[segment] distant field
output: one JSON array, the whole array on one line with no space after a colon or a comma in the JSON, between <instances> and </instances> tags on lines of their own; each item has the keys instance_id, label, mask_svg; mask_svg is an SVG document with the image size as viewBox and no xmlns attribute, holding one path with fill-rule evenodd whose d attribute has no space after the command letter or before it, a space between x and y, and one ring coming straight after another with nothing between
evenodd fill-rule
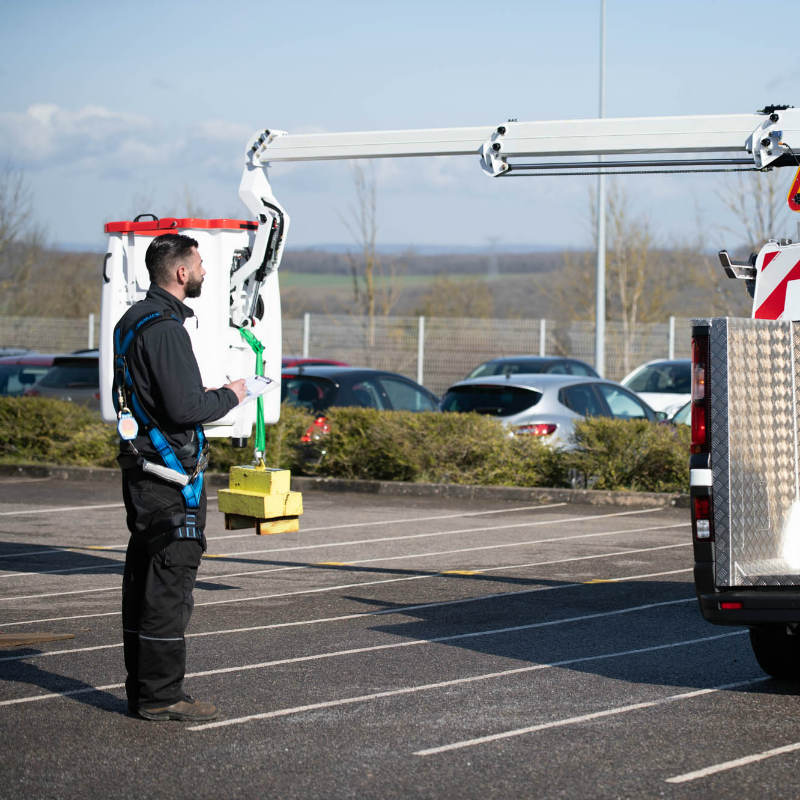
<instances>
[{"instance_id":1,"label":"distant field","mask_svg":"<svg viewBox=\"0 0 800 800\"><path fill-rule=\"evenodd\" d=\"M280 282L282 287L288 288L327 289L334 290L352 288L353 277L348 274L330 274L306 273L284 269L280 269ZM514 277L523 277L519 275L503 275L492 278L483 277L472 274L409 275L400 274L392 278L376 278L376 285L381 285L390 280L395 287L401 289L424 289L431 285L437 278L445 277L450 280L456 281L473 280L482 280L490 284Z\"/></svg>"}]
</instances>

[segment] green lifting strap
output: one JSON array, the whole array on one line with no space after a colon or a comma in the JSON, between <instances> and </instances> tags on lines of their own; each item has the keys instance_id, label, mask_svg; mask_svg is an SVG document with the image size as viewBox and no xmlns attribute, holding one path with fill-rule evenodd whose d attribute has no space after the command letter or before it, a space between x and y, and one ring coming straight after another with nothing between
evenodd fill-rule
<instances>
[{"instance_id":1,"label":"green lifting strap","mask_svg":"<svg viewBox=\"0 0 800 800\"><path fill-rule=\"evenodd\" d=\"M266 441L264 417L263 404L263 396L258 396L257 401L256 432L255 443L256 457L262 458L265 451ZM240 334L249 345L256 355L256 375L263 376L264 372L263 356L264 346L252 332L244 328L240 328Z\"/></svg>"}]
</instances>

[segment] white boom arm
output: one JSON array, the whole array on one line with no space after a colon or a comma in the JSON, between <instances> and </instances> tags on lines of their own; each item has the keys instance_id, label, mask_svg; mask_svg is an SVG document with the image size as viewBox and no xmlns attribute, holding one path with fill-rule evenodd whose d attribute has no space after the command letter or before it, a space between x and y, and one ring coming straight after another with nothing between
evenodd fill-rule
<instances>
[{"instance_id":1,"label":"white boom arm","mask_svg":"<svg viewBox=\"0 0 800 800\"><path fill-rule=\"evenodd\" d=\"M315 134L288 134L282 131L258 131L251 140L246 151L248 169L286 161L462 155L479 156L482 169L493 177L521 169L551 169L554 165L543 162L537 165L519 165L507 159L522 157L532 158L633 155L650 157L624 163L645 167L657 167L666 163L651 157L676 154L703 156L700 160L682 160L680 164L748 164L757 169L798 163L792 155L792 148L800 149L800 108L769 107L758 113L729 115L611 118L530 122L510 121L497 126ZM726 154L719 158L707 158L710 153ZM613 167L614 162L604 162L604 168ZM580 163L569 166L586 166Z\"/></svg>"},{"instance_id":2,"label":"white boom arm","mask_svg":"<svg viewBox=\"0 0 800 800\"><path fill-rule=\"evenodd\" d=\"M278 162L466 155L478 158L482 170L492 177L539 174L576 174L580 169L612 173L626 170L649 171L684 171L733 168L762 170L785 166L800 166L800 109L786 106L769 106L756 113L662 117L640 117L528 122L511 121L495 126L486 126L340 133L291 134L277 130L256 131L246 147L245 165L239 191L240 198L260 222L250 258L231 275L231 319L235 325L246 326L254 311L252 304L264 281L279 267L290 219L275 198L266 174L269 164ZM800 210L800 193L788 199L793 210ZM749 271L736 277L752 277Z\"/></svg>"},{"instance_id":3,"label":"white boom arm","mask_svg":"<svg viewBox=\"0 0 800 800\"><path fill-rule=\"evenodd\" d=\"M447 156L463 155L477 157L484 172L493 177L533 174L567 174L581 170L612 172L629 169L674 171L690 168L749 168L761 170L781 166L800 166L800 109L783 106L769 106L756 113L662 117L641 117L529 122L510 121L496 126L488 126L337 133L294 134L269 130L257 131L246 146L245 165L239 191L240 198L261 223L251 257L231 278L231 317L235 324L244 324L253 311L248 307L253 285L278 268L290 219L274 196L266 174L269 163L347 159ZM589 156L611 159L590 161L580 159ZM512 160L517 158L539 159L531 163ZM569 161L553 161L556 156Z\"/></svg>"}]
</instances>

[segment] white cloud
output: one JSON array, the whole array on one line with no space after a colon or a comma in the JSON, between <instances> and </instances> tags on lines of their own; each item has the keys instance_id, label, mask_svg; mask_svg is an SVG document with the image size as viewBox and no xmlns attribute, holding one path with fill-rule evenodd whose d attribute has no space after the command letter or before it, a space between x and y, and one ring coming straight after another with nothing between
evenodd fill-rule
<instances>
[{"instance_id":1,"label":"white cloud","mask_svg":"<svg viewBox=\"0 0 800 800\"><path fill-rule=\"evenodd\" d=\"M0 112L0 145L8 157L30 166L54 162L79 161L84 158L112 154L125 148L130 142L148 134L153 128L151 121L141 116L111 110L98 106L88 106L75 111L65 109L53 104L33 104L24 112Z\"/></svg>"}]
</instances>

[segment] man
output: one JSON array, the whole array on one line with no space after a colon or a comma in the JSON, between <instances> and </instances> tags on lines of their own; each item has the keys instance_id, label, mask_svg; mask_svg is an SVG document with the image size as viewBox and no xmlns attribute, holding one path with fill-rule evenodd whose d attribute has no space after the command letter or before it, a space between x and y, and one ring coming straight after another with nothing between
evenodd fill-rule
<instances>
[{"instance_id":1,"label":"man","mask_svg":"<svg viewBox=\"0 0 800 800\"><path fill-rule=\"evenodd\" d=\"M130 535L123 579L122 602L124 656L127 673L126 688L129 711L149 720L208 720L218 716L213 704L195 700L183 692L186 653L184 636L193 606L192 592L203 551L206 501L203 477L207 447L201 424L220 418L245 398L244 380L236 380L218 389L205 390L184 321L195 314L183 301L200 295L205 272L195 239L183 235L169 234L155 238L147 248L145 260L151 282L146 298L129 308L114 330L114 398L118 409L123 492Z\"/></svg>"}]
</instances>

